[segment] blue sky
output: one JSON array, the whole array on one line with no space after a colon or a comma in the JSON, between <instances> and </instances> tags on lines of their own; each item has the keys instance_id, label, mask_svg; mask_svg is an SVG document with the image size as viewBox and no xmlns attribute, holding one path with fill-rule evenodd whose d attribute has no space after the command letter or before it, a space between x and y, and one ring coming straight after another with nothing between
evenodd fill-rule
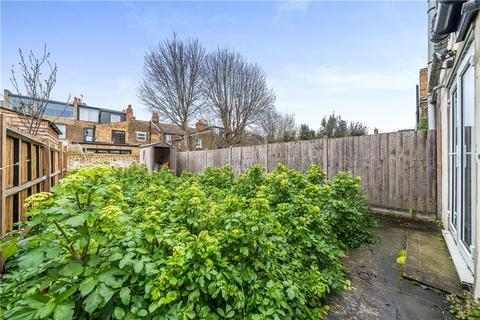
<instances>
[{"instance_id":1,"label":"blue sky","mask_svg":"<svg viewBox=\"0 0 480 320\"><path fill-rule=\"evenodd\" d=\"M250 61L258 63L266 72L269 84L276 92L278 109L283 112L294 113L298 122L318 128L322 117L334 111L347 120L364 122L372 131L375 126L382 132L414 127L415 118L415 86L418 81L418 70L426 65L427 51L426 1L408 2L345 1L241 2L97 2L23 2L1 1L1 88L12 89L9 78L11 66L18 63L18 49L41 51L45 42L58 68L57 84L52 97L57 100L65 100L69 96L84 96L84 100L90 105L122 110L131 103L137 118L146 119L150 117L138 100L135 92L142 73L144 55L147 49L176 32L181 37L197 37L208 50L226 46L239 51Z\"/></svg>"}]
</instances>

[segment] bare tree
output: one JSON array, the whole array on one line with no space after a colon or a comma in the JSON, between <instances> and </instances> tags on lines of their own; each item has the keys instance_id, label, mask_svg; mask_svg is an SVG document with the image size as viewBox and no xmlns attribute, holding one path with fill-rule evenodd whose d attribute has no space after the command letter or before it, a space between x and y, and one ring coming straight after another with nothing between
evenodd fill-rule
<instances>
[{"instance_id":1,"label":"bare tree","mask_svg":"<svg viewBox=\"0 0 480 320\"><path fill-rule=\"evenodd\" d=\"M174 123L184 131L185 143L188 149L188 125L192 118L192 116L198 112L202 105L202 93L201 82L202 78L201 74L205 51L197 39L178 40L175 33L172 39L168 39L150 50L147 54L145 58L143 78L139 87L138 92L139 99L148 107L150 111L156 111L161 119Z\"/></svg>"},{"instance_id":2,"label":"bare tree","mask_svg":"<svg viewBox=\"0 0 480 320\"><path fill-rule=\"evenodd\" d=\"M275 100L275 96L272 90L267 87L265 74L259 66L249 63L239 54L227 49L219 49L212 53L208 54L205 60L204 83L204 91L206 99L206 104L221 122L224 129L224 136L227 146L232 146L242 141L247 127L252 124L261 116L264 111L273 106Z\"/></svg>"},{"instance_id":3,"label":"bare tree","mask_svg":"<svg viewBox=\"0 0 480 320\"><path fill-rule=\"evenodd\" d=\"M30 134L36 135L39 129L45 112L47 107L51 92L56 83L57 65L53 64L49 61L50 55L45 44L42 55L38 58L31 50L26 58L20 48L19 51L20 59L19 66L21 78L21 82L26 92L22 92L21 87L15 73L15 67L12 65L10 80L18 95L21 96L27 96L28 98L19 97L18 105L15 105L15 109L24 115L22 119L24 127ZM45 71L47 76L43 77Z\"/></svg>"},{"instance_id":4,"label":"bare tree","mask_svg":"<svg viewBox=\"0 0 480 320\"><path fill-rule=\"evenodd\" d=\"M278 142L286 140L290 141L287 137L288 137L293 135L292 140L295 134L295 119L293 114L283 114L279 112L274 108L270 108L262 113L261 117L259 118L258 123L261 131L265 137L268 143Z\"/></svg>"}]
</instances>

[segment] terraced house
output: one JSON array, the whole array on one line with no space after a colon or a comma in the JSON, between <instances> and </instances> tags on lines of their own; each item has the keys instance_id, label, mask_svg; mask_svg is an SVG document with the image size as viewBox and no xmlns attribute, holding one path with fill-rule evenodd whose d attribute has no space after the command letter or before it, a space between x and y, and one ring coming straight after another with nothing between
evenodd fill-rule
<instances>
[{"instance_id":1,"label":"terraced house","mask_svg":"<svg viewBox=\"0 0 480 320\"><path fill-rule=\"evenodd\" d=\"M174 125L160 122L157 113L153 113L150 120L138 120L134 117L132 105L121 111L90 106L75 97L72 103L49 100L45 109L44 118L54 123L61 132L60 138L68 144L69 150L76 150L89 153L134 154L138 154L140 145L156 142L163 142L170 143L183 135L183 131ZM16 111L21 104L29 103L31 98L11 93L10 91L4 89L4 107Z\"/></svg>"},{"instance_id":2,"label":"terraced house","mask_svg":"<svg viewBox=\"0 0 480 320\"><path fill-rule=\"evenodd\" d=\"M480 1L464 1L430 0L428 4L429 30L428 101L428 129L437 129L437 154L441 183L440 211L445 230L444 235L462 281L473 284L475 297L480 297L480 213L479 180L480 156L479 152L480 130Z\"/></svg>"}]
</instances>

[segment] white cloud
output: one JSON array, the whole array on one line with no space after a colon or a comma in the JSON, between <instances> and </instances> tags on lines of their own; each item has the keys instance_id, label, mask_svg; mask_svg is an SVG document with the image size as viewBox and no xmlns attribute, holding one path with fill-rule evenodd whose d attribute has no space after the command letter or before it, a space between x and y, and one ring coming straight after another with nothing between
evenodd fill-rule
<instances>
[{"instance_id":1,"label":"white cloud","mask_svg":"<svg viewBox=\"0 0 480 320\"><path fill-rule=\"evenodd\" d=\"M293 14L298 13L302 14L306 13L310 4L310 0L295 0L291 1L280 1L276 7L276 14L273 21L277 22L283 18L287 17Z\"/></svg>"},{"instance_id":2,"label":"white cloud","mask_svg":"<svg viewBox=\"0 0 480 320\"><path fill-rule=\"evenodd\" d=\"M320 65L309 68L304 66L292 65L286 67L278 76L270 80L270 84L275 90L277 94L277 107L282 111L295 113L298 123L306 123L313 127L318 129L321 118L333 112L341 115L343 119L351 121L360 121L369 126L371 131L376 127L384 132L397 130L414 126L415 112L415 87L418 73L415 69L398 68L386 70L374 70L348 65Z\"/></svg>"}]
</instances>

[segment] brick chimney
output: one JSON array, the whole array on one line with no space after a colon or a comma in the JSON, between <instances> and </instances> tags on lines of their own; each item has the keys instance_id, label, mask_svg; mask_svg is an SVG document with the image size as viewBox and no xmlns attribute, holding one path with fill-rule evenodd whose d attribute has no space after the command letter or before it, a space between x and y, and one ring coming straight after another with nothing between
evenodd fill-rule
<instances>
[{"instance_id":1,"label":"brick chimney","mask_svg":"<svg viewBox=\"0 0 480 320\"><path fill-rule=\"evenodd\" d=\"M129 104L126 110L125 109L126 117L126 121L129 121L135 119L134 115L133 114L133 109L131 105Z\"/></svg>"},{"instance_id":2,"label":"brick chimney","mask_svg":"<svg viewBox=\"0 0 480 320\"><path fill-rule=\"evenodd\" d=\"M377 135L378 135L379 131L376 127L374 130L374 134Z\"/></svg>"},{"instance_id":3,"label":"brick chimney","mask_svg":"<svg viewBox=\"0 0 480 320\"><path fill-rule=\"evenodd\" d=\"M206 129L208 125L206 121L203 119L199 119L195 125L196 130L197 132L201 132L205 130Z\"/></svg>"},{"instance_id":4,"label":"brick chimney","mask_svg":"<svg viewBox=\"0 0 480 320\"><path fill-rule=\"evenodd\" d=\"M159 122L159 116L158 112L152 112L152 114L151 121L156 124L160 123Z\"/></svg>"}]
</instances>

